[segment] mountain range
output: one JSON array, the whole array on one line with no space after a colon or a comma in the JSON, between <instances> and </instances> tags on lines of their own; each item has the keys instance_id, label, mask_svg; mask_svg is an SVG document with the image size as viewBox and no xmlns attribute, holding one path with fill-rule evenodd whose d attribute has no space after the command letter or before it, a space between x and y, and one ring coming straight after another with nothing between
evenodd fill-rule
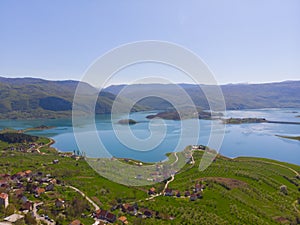
<instances>
[{"instance_id":1,"label":"mountain range","mask_svg":"<svg viewBox=\"0 0 300 225\"><path fill-rule=\"evenodd\" d=\"M67 117L71 116L72 104L77 85L79 81L70 80L62 81L55 81L33 78L10 78L0 77L0 119L13 119L54 118ZM227 109L275 108L283 108L287 107L296 108L300 108L300 81L284 81L286 82L258 84L229 84L220 86L224 96ZM112 105L120 91L126 87L121 97L118 101L125 105L131 104L137 99L142 98L134 106L132 111L152 110L166 110L174 108L169 102L157 96L166 96L171 98L176 103L184 107L186 103L178 92L177 84L137 84L135 85L112 85L102 90L99 95L95 108L96 114L103 114L111 112ZM209 105L201 88L208 90L214 90L215 87L206 85L182 84L178 84L178 86L188 94L196 106L200 107L203 109L208 109ZM92 93L97 94L98 90L94 87L86 83L82 83L83 90L87 93ZM144 99L143 96L149 96Z\"/></svg>"},{"instance_id":2,"label":"mountain range","mask_svg":"<svg viewBox=\"0 0 300 225\"><path fill-rule=\"evenodd\" d=\"M230 110L241 109L273 108L300 108L300 81L285 81L283 82L255 84L233 84L221 85L219 86L223 93L226 105L226 109ZM132 85L115 85L107 87L104 91L117 95L123 88L122 97L130 99L135 99L139 96L144 96L146 92L149 97L145 98L138 102L139 105L150 107L153 109L165 110L167 108L172 108L170 103L160 98L154 96L162 95L175 100L176 103L180 104L184 104L183 101L182 96L178 95L179 90L178 87L183 89L191 98L195 105L204 109L209 109L209 105L205 95L202 89L211 94L218 87L214 86L189 84L136 84ZM219 96L212 94L212 99L216 101Z\"/></svg>"}]
</instances>

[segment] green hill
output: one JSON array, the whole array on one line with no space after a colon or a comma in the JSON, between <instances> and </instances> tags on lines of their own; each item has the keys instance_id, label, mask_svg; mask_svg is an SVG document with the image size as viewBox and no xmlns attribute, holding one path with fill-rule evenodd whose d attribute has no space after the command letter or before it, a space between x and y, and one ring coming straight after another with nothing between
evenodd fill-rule
<instances>
[{"instance_id":1,"label":"green hill","mask_svg":"<svg viewBox=\"0 0 300 225\"><path fill-rule=\"evenodd\" d=\"M24 118L28 119L35 118L52 118L67 117L71 116L72 104L75 91L79 81L53 81L31 78L6 78L0 77L0 119L19 119ZM101 92L95 107L96 114L103 114L111 112L111 107L115 99L115 95L110 93ZM82 84L84 92L82 97L88 98L90 96L97 93L98 90L86 83ZM128 104L130 101L126 99L122 99L122 104ZM140 110L143 108L136 106L133 111Z\"/></svg>"},{"instance_id":2,"label":"green hill","mask_svg":"<svg viewBox=\"0 0 300 225\"><path fill-rule=\"evenodd\" d=\"M219 155L209 168L204 171L198 171L198 166L203 154L202 150L193 153L195 164L187 164L175 174L174 180L168 182L168 189L181 193L180 197L159 195L149 198L148 191L152 186L138 187L130 187L118 184L104 178L91 169L84 159L76 160L70 157L60 157L59 153L42 149L46 155L34 153L26 153L6 151L2 150L0 161L0 169L6 173L12 174L30 169L35 173L40 172L49 173L65 185L55 185L54 192L47 192L43 195L42 199L49 208L42 208L43 212L55 220L59 220L61 224L69 224L71 219L79 219L91 224L93 220L89 217L80 219L81 211L74 215L66 213L64 221L57 213L57 209L53 206L57 195L71 203L72 198L77 198L74 193L66 188L70 185L77 188L89 197L97 202L101 209L109 210L116 216L126 216L130 224L191 224L224 225L257 224L261 225L268 224L300 224L300 206L299 201L300 193L299 166L267 159L242 157L234 159L230 159ZM123 211L115 206L126 203L130 205L137 204L139 213L145 210L152 213L151 218L142 218ZM193 192L197 184L202 184L201 198L191 201L189 197L185 197L185 192ZM154 185L156 193L160 193L164 188L166 181ZM19 205L12 197L10 205ZM51 163L58 158L60 163ZM41 200L33 198L33 202ZM95 209L90 205L89 210ZM70 211L67 205L66 212ZM82 209L86 213L92 213Z\"/></svg>"}]
</instances>

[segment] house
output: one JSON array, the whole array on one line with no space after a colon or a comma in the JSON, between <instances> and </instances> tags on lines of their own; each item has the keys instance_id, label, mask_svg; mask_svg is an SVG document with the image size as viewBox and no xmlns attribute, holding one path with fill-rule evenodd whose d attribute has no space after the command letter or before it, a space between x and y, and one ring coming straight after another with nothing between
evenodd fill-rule
<instances>
[{"instance_id":1,"label":"house","mask_svg":"<svg viewBox=\"0 0 300 225\"><path fill-rule=\"evenodd\" d=\"M184 195L185 197L189 197L191 195L190 192L191 191L186 191Z\"/></svg>"},{"instance_id":2,"label":"house","mask_svg":"<svg viewBox=\"0 0 300 225\"><path fill-rule=\"evenodd\" d=\"M114 223L116 220L116 216L113 214L109 212L108 212L106 216L106 220L111 223Z\"/></svg>"},{"instance_id":3,"label":"house","mask_svg":"<svg viewBox=\"0 0 300 225\"><path fill-rule=\"evenodd\" d=\"M24 192L24 189L15 189L14 192L15 196L19 199L21 199L25 196L23 196ZM26 200L27 202L27 199Z\"/></svg>"},{"instance_id":4,"label":"house","mask_svg":"<svg viewBox=\"0 0 300 225\"><path fill-rule=\"evenodd\" d=\"M116 216L108 211L107 210L103 210L99 209L98 211L97 209L96 216L99 219L105 220L111 223L114 223L116 220Z\"/></svg>"},{"instance_id":5,"label":"house","mask_svg":"<svg viewBox=\"0 0 300 225\"><path fill-rule=\"evenodd\" d=\"M192 194L190 197L190 201L196 201L197 199L197 195L196 194Z\"/></svg>"},{"instance_id":6,"label":"house","mask_svg":"<svg viewBox=\"0 0 300 225\"><path fill-rule=\"evenodd\" d=\"M123 224L128 224L127 218L124 216L122 216L117 219Z\"/></svg>"},{"instance_id":7,"label":"house","mask_svg":"<svg viewBox=\"0 0 300 225\"><path fill-rule=\"evenodd\" d=\"M39 171L37 172L37 176L42 176L43 174L43 172Z\"/></svg>"},{"instance_id":8,"label":"house","mask_svg":"<svg viewBox=\"0 0 300 225\"><path fill-rule=\"evenodd\" d=\"M172 189L166 188L164 195L165 196L173 196L173 192Z\"/></svg>"},{"instance_id":9,"label":"house","mask_svg":"<svg viewBox=\"0 0 300 225\"><path fill-rule=\"evenodd\" d=\"M36 195L35 196L37 197L44 193L45 193L45 189L43 188L37 187L34 192L35 192Z\"/></svg>"},{"instance_id":10,"label":"house","mask_svg":"<svg viewBox=\"0 0 300 225\"><path fill-rule=\"evenodd\" d=\"M28 200L28 199L26 196L22 196L21 199L20 199L23 204L27 202Z\"/></svg>"},{"instance_id":11,"label":"house","mask_svg":"<svg viewBox=\"0 0 300 225\"><path fill-rule=\"evenodd\" d=\"M33 209L33 202L29 201L26 201L26 202L22 204L21 209L22 210L27 210L32 211Z\"/></svg>"},{"instance_id":12,"label":"house","mask_svg":"<svg viewBox=\"0 0 300 225\"><path fill-rule=\"evenodd\" d=\"M197 192L197 197L198 199L202 199L203 198L202 193L202 192L198 193Z\"/></svg>"},{"instance_id":13,"label":"house","mask_svg":"<svg viewBox=\"0 0 300 225\"><path fill-rule=\"evenodd\" d=\"M156 190L153 186L152 188L149 189L148 194L150 195L154 195Z\"/></svg>"},{"instance_id":14,"label":"house","mask_svg":"<svg viewBox=\"0 0 300 225\"><path fill-rule=\"evenodd\" d=\"M23 178L27 175L26 174L25 172L19 172L15 174L16 178L19 179Z\"/></svg>"},{"instance_id":15,"label":"house","mask_svg":"<svg viewBox=\"0 0 300 225\"><path fill-rule=\"evenodd\" d=\"M150 210L145 208L143 208L139 210L143 213L144 217L149 218L151 218L153 215L155 213Z\"/></svg>"},{"instance_id":16,"label":"house","mask_svg":"<svg viewBox=\"0 0 300 225\"><path fill-rule=\"evenodd\" d=\"M53 159L53 164L58 164L59 162L58 158L57 160L56 158L54 161Z\"/></svg>"},{"instance_id":17,"label":"house","mask_svg":"<svg viewBox=\"0 0 300 225\"><path fill-rule=\"evenodd\" d=\"M144 214L147 218L151 218L152 216L152 212L150 210L146 210L145 212L144 210Z\"/></svg>"},{"instance_id":18,"label":"house","mask_svg":"<svg viewBox=\"0 0 300 225\"><path fill-rule=\"evenodd\" d=\"M128 213L132 215L136 215L137 213L138 206L136 205L131 205L127 203L125 204L123 204L122 207L122 211L126 213Z\"/></svg>"},{"instance_id":19,"label":"house","mask_svg":"<svg viewBox=\"0 0 300 225\"><path fill-rule=\"evenodd\" d=\"M9 181L11 176L8 174L0 174L0 178L1 178L8 181L8 179Z\"/></svg>"},{"instance_id":20,"label":"house","mask_svg":"<svg viewBox=\"0 0 300 225\"><path fill-rule=\"evenodd\" d=\"M2 180L0 180L0 187L4 188L8 187L8 181L4 179Z\"/></svg>"},{"instance_id":21,"label":"house","mask_svg":"<svg viewBox=\"0 0 300 225\"><path fill-rule=\"evenodd\" d=\"M0 206L4 206L5 209L9 204L8 195L9 194L4 193L1 193L0 196Z\"/></svg>"},{"instance_id":22,"label":"house","mask_svg":"<svg viewBox=\"0 0 300 225\"><path fill-rule=\"evenodd\" d=\"M57 184L57 180L54 178L52 179L51 179L50 183L55 184Z\"/></svg>"},{"instance_id":23,"label":"house","mask_svg":"<svg viewBox=\"0 0 300 225\"><path fill-rule=\"evenodd\" d=\"M181 195L180 191L176 190L177 191L173 191L175 192L175 196L179 198L181 197Z\"/></svg>"},{"instance_id":24,"label":"house","mask_svg":"<svg viewBox=\"0 0 300 225\"><path fill-rule=\"evenodd\" d=\"M195 185L195 192L197 192L201 190L202 186L198 183L196 184Z\"/></svg>"},{"instance_id":25,"label":"house","mask_svg":"<svg viewBox=\"0 0 300 225\"><path fill-rule=\"evenodd\" d=\"M54 189L54 185L55 184L51 183L49 184L45 187L45 191L53 191Z\"/></svg>"},{"instance_id":26,"label":"house","mask_svg":"<svg viewBox=\"0 0 300 225\"><path fill-rule=\"evenodd\" d=\"M98 219L102 219L105 220L107 212L108 211L104 210L99 209L98 211L97 209L96 216Z\"/></svg>"},{"instance_id":27,"label":"house","mask_svg":"<svg viewBox=\"0 0 300 225\"><path fill-rule=\"evenodd\" d=\"M202 145L193 145L192 148L194 150L200 150L198 149L202 150L205 150L206 148L206 146Z\"/></svg>"},{"instance_id":28,"label":"house","mask_svg":"<svg viewBox=\"0 0 300 225\"><path fill-rule=\"evenodd\" d=\"M57 200L56 198L55 205L55 206L59 208L63 208L64 206L65 201L59 198Z\"/></svg>"},{"instance_id":29,"label":"house","mask_svg":"<svg viewBox=\"0 0 300 225\"><path fill-rule=\"evenodd\" d=\"M79 221L81 220L76 220L72 221L69 225L84 225Z\"/></svg>"},{"instance_id":30,"label":"house","mask_svg":"<svg viewBox=\"0 0 300 225\"><path fill-rule=\"evenodd\" d=\"M40 183L46 183L50 182L51 179L46 177L40 179Z\"/></svg>"},{"instance_id":31,"label":"house","mask_svg":"<svg viewBox=\"0 0 300 225\"><path fill-rule=\"evenodd\" d=\"M27 170L25 171L24 172L26 177L28 177L32 175L32 171L31 170Z\"/></svg>"}]
</instances>

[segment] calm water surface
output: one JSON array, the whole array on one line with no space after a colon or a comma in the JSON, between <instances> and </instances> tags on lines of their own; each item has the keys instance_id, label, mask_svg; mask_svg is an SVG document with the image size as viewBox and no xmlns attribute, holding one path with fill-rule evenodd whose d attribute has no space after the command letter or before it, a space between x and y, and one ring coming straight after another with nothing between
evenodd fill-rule
<instances>
[{"instance_id":1,"label":"calm water surface","mask_svg":"<svg viewBox=\"0 0 300 225\"><path fill-rule=\"evenodd\" d=\"M274 124L266 124L260 123L255 124L227 125L224 140L220 152L223 155L230 157L246 156L263 157L292 163L300 165L300 141L284 139L274 136L278 134L283 135L300 136L300 125ZM99 136L107 149L109 149L110 153L116 157L133 158L144 161L151 162L163 161L166 158L165 153L173 151L177 145L180 134L181 125L180 121L165 121L167 127L165 139L153 150L146 152L141 152L133 150L123 145L117 138L112 128L112 124L108 115L102 115L96 117L96 125ZM78 149L73 132L71 119L57 119L53 120L38 120L24 121L0 120L0 129L8 127L18 129L22 129L30 127L42 125L55 126L55 128L49 130L30 132L30 134L45 136L53 138L56 142L53 146L61 151L72 151ZM276 121L295 121L300 122L300 118L295 116L300 115L300 109L259 109L256 110L227 111L226 117L260 117ZM146 138L150 136L149 125L149 120L145 119L146 116L156 112L140 112L131 114L131 118L139 122L138 124L131 126L132 131L138 138ZM190 137L186 137L182 140L185 145L196 144L207 144L211 127L211 121L200 120L200 128L199 143L192 143ZM88 136L89 128L90 124L85 124L80 128L82 133ZM88 156L95 157L99 157L96 152L88 153ZM117 128L123 130L122 125L118 125ZM191 132L193 132L193 126L191 125ZM195 121L190 120L191 124ZM121 115L119 119L123 118Z\"/></svg>"}]
</instances>

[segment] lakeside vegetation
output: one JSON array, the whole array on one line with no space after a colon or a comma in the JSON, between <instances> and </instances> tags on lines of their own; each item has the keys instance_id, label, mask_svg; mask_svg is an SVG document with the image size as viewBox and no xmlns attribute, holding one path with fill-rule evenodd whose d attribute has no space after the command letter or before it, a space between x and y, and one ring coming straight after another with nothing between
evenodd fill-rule
<instances>
[{"instance_id":1,"label":"lakeside vegetation","mask_svg":"<svg viewBox=\"0 0 300 225\"><path fill-rule=\"evenodd\" d=\"M125 125L130 124L128 125L133 125L137 123L138 122L132 119L122 119L118 121L118 124Z\"/></svg>"}]
</instances>

